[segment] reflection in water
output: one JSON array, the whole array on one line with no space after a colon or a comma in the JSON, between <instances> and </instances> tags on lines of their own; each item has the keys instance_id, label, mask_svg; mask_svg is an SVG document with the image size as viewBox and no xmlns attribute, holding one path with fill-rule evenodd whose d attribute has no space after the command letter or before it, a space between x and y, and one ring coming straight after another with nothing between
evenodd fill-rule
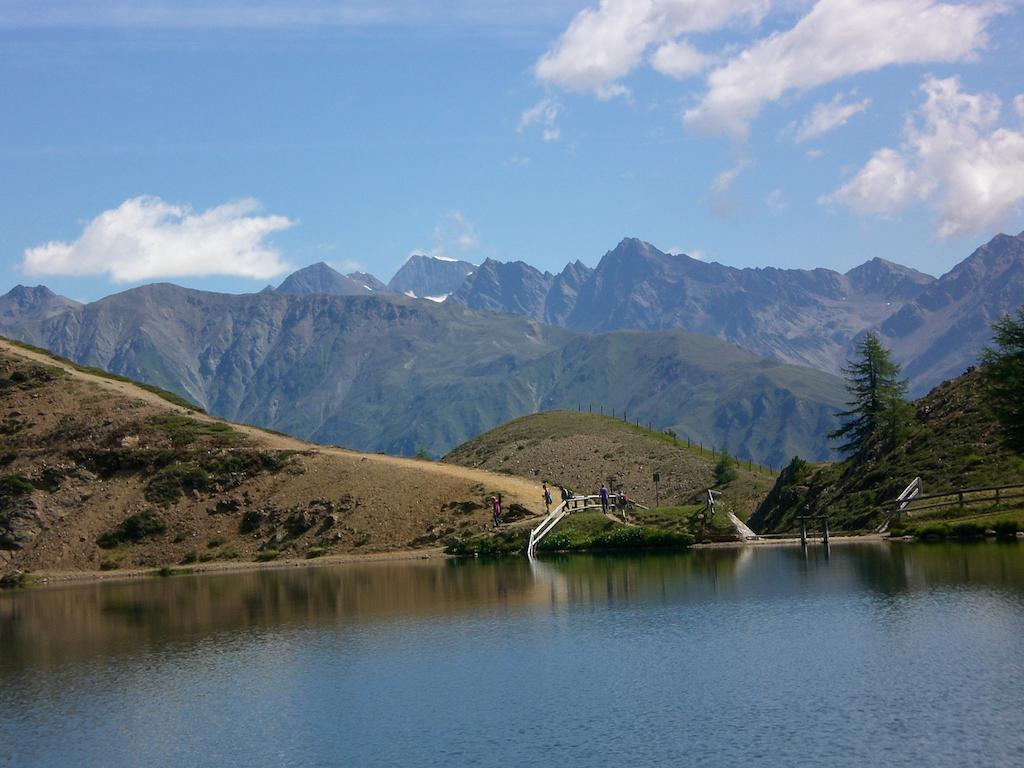
<instances>
[{"instance_id":1,"label":"reflection in water","mask_svg":"<svg viewBox=\"0 0 1024 768\"><path fill-rule=\"evenodd\" d=\"M19 765L390 765L407 762L429 765L775 764L900 765L1024 764L1019 695L1024 675L1024 546L875 544L716 550L634 556L569 556L527 560L408 561L158 579L0 593L0 759ZM829 738L806 740L805 723Z\"/></svg>"},{"instance_id":2,"label":"reflection in water","mask_svg":"<svg viewBox=\"0 0 1024 768\"><path fill-rule=\"evenodd\" d=\"M903 545L880 543L841 546L831 553L823 546L708 550L688 553L633 556L568 556L539 559L416 561L190 576L0 593L0 672L134 649L170 638L200 638L216 632L257 630L274 627L376 622L419 617L435 618L484 611L534 610L561 611L573 605L603 606L648 601L686 602L772 595L792 589L796 578L815 578L817 589L846 588L851 579L886 596L937 585L986 585L1018 591L1024 590L1024 558L1018 545ZM796 569L782 564L792 560Z\"/></svg>"}]
</instances>

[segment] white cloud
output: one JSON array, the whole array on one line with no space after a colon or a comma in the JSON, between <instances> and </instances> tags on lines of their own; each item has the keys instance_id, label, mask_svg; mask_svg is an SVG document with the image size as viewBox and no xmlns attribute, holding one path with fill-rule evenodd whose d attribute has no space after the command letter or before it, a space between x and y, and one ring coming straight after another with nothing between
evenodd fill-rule
<instances>
[{"instance_id":1,"label":"white cloud","mask_svg":"<svg viewBox=\"0 0 1024 768\"><path fill-rule=\"evenodd\" d=\"M817 160L822 158L825 154L823 150L819 149L810 149L805 152L805 156L810 160Z\"/></svg>"},{"instance_id":2,"label":"white cloud","mask_svg":"<svg viewBox=\"0 0 1024 768\"><path fill-rule=\"evenodd\" d=\"M157 197L143 196L127 200L115 209L104 211L86 225L78 239L71 242L52 241L24 251L23 270L30 274L86 275L107 275L117 283L168 277L227 275L267 280L291 268L265 239L273 233L290 227L295 223L285 217L276 215L255 216L261 205L252 198L231 202L197 213L187 206L170 204Z\"/></svg>"},{"instance_id":3,"label":"white cloud","mask_svg":"<svg viewBox=\"0 0 1024 768\"><path fill-rule=\"evenodd\" d=\"M896 212L922 194L917 175L908 165L902 154L890 148L884 148L877 151L852 181L836 192L819 200L824 203L840 202L860 213L886 216Z\"/></svg>"},{"instance_id":4,"label":"white cloud","mask_svg":"<svg viewBox=\"0 0 1024 768\"><path fill-rule=\"evenodd\" d=\"M871 104L871 99L867 98L859 101L849 102L844 102L844 94L837 94L831 101L815 104L811 111L801 122L796 130L795 141L799 143L815 138L843 125L853 116L867 109Z\"/></svg>"},{"instance_id":5,"label":"white cloud","mask_svg":"<svg viewBox=\"0 0 1024 768\"><path fill-rule=\"evenodd\" d=\"M719 29L738 18L746 17L757 23L769 7L769 0L602 0L597 8L588 8L578 13L553 47L536 62L534 69L536 77L546 83L570 90L593 92L602 99L627 94L628 90L618 81L638 67L649 47L666 43L686 34ZM672 57L671 49L662 55L664 66Z\"/></svg>"},{"instance_id":6,"label":"white cloud","mask_svg":"<svg viewBox=\"0 0 1024 768\"><path fill-rule=\"evenodd\" d=\"M700 51L686 41L671 41L660 46L650 58L651 66L658 72L677 79L684 79L699 73L712 64L713 58Z\"/></svg>"},{"instance_id":7,"label":"white cloud","mask_svg":"<svg viewBox=\"0 0 1024 768\"><path fill-rule=\"evenodd\" d=\"M783 198L783 190L780 188L776 188L763 199L767 208L774 214L779 214L783 212L788 208L788 204Z\"/></svg>"},{"instance_id":8,"label":"white cloud","mask_svg":"<svg viewBox=\"0 0 1024 768\"><path fill-rule=\"evenodd\" d=\"M748 164L747 160L739 160L733 167L719 173L712 182L710 186L710 191L716 195L721 195L730 191L736 179Z\"/></svg>"},{"instance_id":9,"label":"white cloud","mask_svg":"<svg viewBox=\"0 0 1024 768\"><path fill-rule=\"evenodd\" d=\"M535 124L541 127L543 140L547 142L557 140L560 136L560 129L557 122L561 109L561 105L557 100L550 98L544 98L522 113L520 117L517 130L521 133Z\"/></svg>"},{"instance_id":10,"label":"white cloud","mask_svg":"<svg viewBox=\"0 0 1024 768\"><path fill-rule=\"evenodd\" d=\"M958 78L939 79L928 77L921 86L926 99L915 119L908 120L903 144L899 150L885 148L878 150L852 180L819 202L845 204L860 213L888 215L915 201L926 201L939 212L938 235L947 236L988 229L1000 224L1019 212L1024 201L1024 134L997 126L1002 110L1000 99L993 94L973 94L962 92Z\"/></svg>"},{"instance_id":11,"label":"white cloud","mask_svg":"<svg viewBox=\"0 0 1024 768\"><path fill-rule=\"evenodd\" d=\"M740 157L732 167L721 172L713 179L709 189L709 203L711 211L715 216L726 218L732 215L737 206L737 202L730 193L736 180L742 172L750 163L749 159Z\"/></svg>"},{"instance_id":12,"label":"white cloud","mask_svg":"<svg viewBox=\"0 0 1024 768\"><path fill-rule=\"evenodd\" d=\"M1014 108L1020 118L1024 121L1024 94L1019 94L1013 98L1013 102Z\"/></svg>"},{"instance_id":13,"label":"white cloud","mask_svg":"<svg viewBox=\"0 0 1024 768\"><path fill-rule=\"evenodd\" d=\"M891 65L970 60L987 42L985 28L988 21L1005 7L992 3L955 5L927 0L820 0L792 29L769 36L736 55L708 75L708 89L699 103L684 114L684 121L695 129L744 137L750 124L764 105L777 100L788 92L805 90L857 73L874 71Z\"/></svg>"}]
</instances>

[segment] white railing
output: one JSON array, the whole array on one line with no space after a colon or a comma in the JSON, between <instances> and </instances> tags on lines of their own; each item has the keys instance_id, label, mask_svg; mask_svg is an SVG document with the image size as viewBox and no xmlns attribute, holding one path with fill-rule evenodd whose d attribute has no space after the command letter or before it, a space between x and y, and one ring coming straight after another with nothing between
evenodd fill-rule
<instances>
[{"instance_id":1,"label":"white railing","mask_svg":"<svg viewBox=\"0 0 1024 768\"><path fill-rule=\"evenodd\" d=\"M531 531L527 551L528 556L532 558L534 554L537 543L568 513L567 505L569 501L562 501L555 509L550 512L538 526Z\"/></svg>"},{"instance_id":2,"label":"white railing","mask_svg":"<svg viewBox=\"0 0 1024 768\"><path fill-rule=\"evenodd\" d=\"M575 496L561 503L546 516L538 526L531 531L527 551L528 556L532 558L535 552L537 544L566 516L574 512L603 508L600 495L592 495L590 496ZM609 511L619 509L619 494L608 494L608 501ZM647 508L646 506L631 499L627 504L631 507Z\"/></svg>"},{"instance_id":3,"label":"white railing","mask_svg":"<svg viewBox=\"0 0 1024 768\"><path fill-rule=\"evenodd\" d=\"M899 496L896 501L900 503L898 509L902 510L908 505L910 501L921 493L923 487L921 478L919 476L915 478Z\"/></svg>"},{"instance_id":4,"label":"white railing","mask_svg":"<svg viewBox=\"0 0 1024 768\"><path fill-rule=\"evenodd\" d=\"M897 506L894 513L898 521L901 512L905 509L912 500L920 495L923 489L922 478L919 476L914 478L911 482L896 499ZM877 534L887 532L892 518L887 518L884 522L875 529Z\"/></svg>"}]
</instances>

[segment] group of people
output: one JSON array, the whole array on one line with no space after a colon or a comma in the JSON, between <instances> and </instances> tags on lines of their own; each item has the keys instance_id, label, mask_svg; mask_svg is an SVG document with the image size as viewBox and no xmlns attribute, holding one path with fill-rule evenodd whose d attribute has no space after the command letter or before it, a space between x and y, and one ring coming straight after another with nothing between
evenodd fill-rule
<instances>
[{"instance_id":1,"label":"group of people","mask_svg":"<svg viewBox=\"0 0 1024 768\"><path fill-rule=\"evenodd\" d=\"M603 512L608 513L610 504L610 494L606 485L602 483L598 493L601 503ZM562 502L567 505L569 501L573 501L576 497L571 489L560 485L559 488ZM545 509L549 514L553 499L550 491L545 482L543 485L543 498L545 505ZM629 503L628 496L624 490L619 493L617 501L619 508L624 510Z\"/></svg>"},{"instance_id":2,"label":"group of people","mask_svg":"<svg viewBox=\"0 0 1024 768\"><path fill-rule=\"evenodd\" d=\"M494 525L496 529L502 522L502 496L498 495L491 496L492 516ZM608 514L610 506L610 494L606 485L602 484L598 492L603 512ZM573 491L565 486L559 485L561 501L567 505L577 498ZM543 496L546 512L550 513L553 498L551 492L546 483L543 483ZM618 494L617 503L618 508L624 512L630 502L624 489Z\"/></svg>"}]
</instances>

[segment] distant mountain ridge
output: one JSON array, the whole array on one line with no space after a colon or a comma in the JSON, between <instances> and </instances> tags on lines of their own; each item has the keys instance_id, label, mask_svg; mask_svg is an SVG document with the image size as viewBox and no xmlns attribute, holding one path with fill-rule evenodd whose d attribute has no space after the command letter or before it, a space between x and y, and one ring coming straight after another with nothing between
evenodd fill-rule
<instances>
[{"instance_id":1,"label":"distant mountain ridge","mask_svg":"<svg viewBox=\"0 0 1024 768\"><path fill-rule=\"evenodd\" d=\"M1016 236L997 235L884 321L879 327L884 339L904 368L904 373L914 382L936 383L959 375L976 362L978 351L992 340L991 324L1002 316L1024 305L1024 231ZM923 388L915 386L915 394Z\"/></svg>"},{"instance_id":2,"label":"distant mountain ridge","mask_svg":"<svg viewBox=\"0 0 1024 768\"><path fill-rule=\"evenodd\" d=\"M388 289L394 292L420 298L429 298L437 301L446 298L461 285L468 275L472 274L476 267L468 262L447 258L427 256L423 254L413 254L396 273L388 284Z\"/></svg>"},{"instance_id":3,"label":"distant mountain ridge","mask_svg":"<svg viewBox=\"0 0 1024 768\"><path fill-rule=\"evenodd\" d=\"M192 291L167 284L144 285L84 306L42 287L17 286L0 299L0 333L167 388L199 402L221 416L273 427L312 439L408 454L424 448L437 456L460 441L502 421L535 410L591 404L612 408L754 459L778 464L796 452L811 459L828 456L827 434L845 398L837 372L862 332L877 327L911 380L913 395L971 365L989 339L992 320L1024 304L1024 235L998 235L939 280L877 257L843 274L828 270L736 269L663 252L637 239L625 239L592 269L576 260L555 276L520 262L485 261L480 267L421 256L407 261L409 284L434 292L462 280L445 303L416 301L393 292L370 275L343 275L322 263L289 275L278 288L241 296ZM790 359L817 369L785 368ZM426 282L433 274L451 282Z\"/></svg>"},{"instance_id":4,"label":"distant mountain ridge","mask_svg":"<svg viewBox=\"0 0 1024 768\"><path fill-rule=\"evenodd\" d=\"M517 316L477 312L453 303L434 303L392 294L361 296L268 292L234 295L196 291L165 283L139 287L48 317L4 321L0 333L47 348L79 362L102 367L175 391L216 414L322 442L409 455L421 450L439 456L466 439L519 415L556 408L604 408L762 462L781 464L793 452L820 458L828 454L825 436L844 397L841 380L826 374L771 362L712 338L679 332L582 334ZM1 297L0 312L11 302Z\"/></svg>"},{"instance_id":5,"label":"distant mountain ridge","mask_svg":"<svg viewBox=\"0 0 1024 768\"><path fill-rule=\"evenodd\" d=\"M378 290L369 280L360 279L355 276L344 276L322 261L292 273L276 288L277 292L287 294L315 294L319 293L331 295L367 295Z\"/></svg>"},{"instance_id":6,"label":"distant mountain ridge","mask_svg":"<svg viewBox=\"0 0 1024 768\"><path fill-rule=\"evenodd\" d=\"M844 275L830 270L738 269L663 252L639 239L627 238L604 256L594 270L576 262L556 276L541 272L520 262L502 265L486 262L450 298L469 307L521 314L576 330L600 332L622 329L666 330L679 329L715 336L769 358L837 373L843 365L856 335L883 320L893 311L892 302L904 303L933 282L934 277L876 258Z\"/></svg>"},{"instance_id":7,"label":"distant mountain ridge","mask_svg":"<svg viewBox=\"0 0 1024 768\"><path fill-rule=\"evenodd\" d=\"M992 321L1024 304L1024 235L998 235L940 279L876 256L844 274L826 269L735 268L664 252L637 238L625 238L592 268L577 260L556 274L539 270L523 261L503 262L488 258L479 266L421 254L411 256L387 286L369 275L341 275L320 263L289 276L277 290L287 292L357 295L385 291L454 302L475 310L519 315L552 325L585 332L678 329L713 336L771 359L840 374L857 341L866 330L877 330L903 368L915 397L944 380L957 375L975 362L979 350L989 341Z\"/></svg>"},{"instance_id":8,"label":"distant mountain ridge","mask_svg":"<svg viewBox=\"0 0 1024 768\"><path fill-rule=\"evenodd\" d=\"M48 288L41 285L33 287L17 285L8 292L0 303L0 324L25 321L40 321L82 307L81 303L56 294Z\"/></svg>"},{"instance_id":9,"label":"distant mountain ridge","mask_svg":"<svg viewBox=\"0 0 1024 768\"><path fill-rule=\"evenodd\" d=\"M594 270L576 261L555 276L522 263L485 262L449 299L469 307L522 315L575 330L599 333L623 329L665 330L680 329L716 337L772 359L839 374L857 341L866 330L878 329L909 377L912 395L919 395L971 365L990 337L990 324L995 318L1024 304L1024 235L998 235L940 279L877 257L843 274L827 269L734 268L663 252L643 241L628 237L605 255Z\"/></svg>"}]
</instances>

